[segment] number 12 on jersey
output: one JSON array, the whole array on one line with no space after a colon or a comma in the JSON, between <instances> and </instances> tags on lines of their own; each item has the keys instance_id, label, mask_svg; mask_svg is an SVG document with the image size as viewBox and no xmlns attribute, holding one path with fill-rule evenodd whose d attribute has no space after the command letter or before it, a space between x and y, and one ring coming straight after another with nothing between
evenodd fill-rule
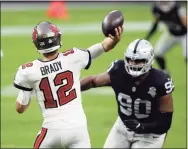
<instances>
[{"instance_id":1,"label":"number 12 on jersey","mask_svg":"<svg viewBox=\"0 0 188 149\"><path fill-rule=\"evenodd\" d=\"M54 100L53 94L52 91L52 86L50 86L49 79L48 77L42 78L42 79L39 85L39 89L43 92L45 100L44 102L45 108L54 108L58 107L58 103L60 107L61 106L71 101L76 98L77 98L76 92L75 88L71 88L73 87L74 80L73 82L73 73L70 71L64 71L66 72L62 72L58 74L57 74L53 80L54 85L57 86L61 86L57 89L56 93L57 93L58 100ZM65 84L63 84L63 82L65 79L67 83Z\"/></svg>"}]
</instances>

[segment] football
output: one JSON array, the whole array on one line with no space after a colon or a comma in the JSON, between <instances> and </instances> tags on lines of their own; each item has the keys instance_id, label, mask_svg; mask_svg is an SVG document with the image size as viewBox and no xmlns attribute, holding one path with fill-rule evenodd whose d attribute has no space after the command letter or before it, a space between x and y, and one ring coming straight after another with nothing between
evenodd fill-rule
<instances>
[{"instance_id":1,"label":"football","mask_svg":"<svg viewBox=\"0 0 188 149\"><path fill-rule=\"evenodd\" d=\"M122 11L117 10L113 10L115 11L112 11L108 14L107 14L102 23L102 29L103 33L107 38L109 34L113 35L114 36L115 34L115 30L113 30L119 26L122 26L124 22L124 17L122 13L120 12Z\"/></svg>"}]
</instances>

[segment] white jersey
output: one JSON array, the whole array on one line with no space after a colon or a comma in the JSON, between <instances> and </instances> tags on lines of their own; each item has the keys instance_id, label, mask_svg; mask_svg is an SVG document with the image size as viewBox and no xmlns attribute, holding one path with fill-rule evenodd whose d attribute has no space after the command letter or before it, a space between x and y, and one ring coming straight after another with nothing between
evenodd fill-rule
<instances>
[{"instance_id":1,"label":"white jersey","mask_svg":"<svg viewBox=\"0 0 188 149\"><path fill-rule=\"evenodd\" d=\"M87 125L86 117L83 110L82 106L80 84L80 75L81 69L85 68L85 69L89 68L91 62L91 58L89 50L82 50L75 48L64 53L60 53L55 59L50 61L46 61L34 60L33 62L20 66L16 75L14 82L14 86L22 90L30 91L34 91L36 94L38 102L44 118L43 125L44 128L55 129L60 129L58 128L67 129L71 129L76 127L85 126Z\"/></svg>"}]
</instances>

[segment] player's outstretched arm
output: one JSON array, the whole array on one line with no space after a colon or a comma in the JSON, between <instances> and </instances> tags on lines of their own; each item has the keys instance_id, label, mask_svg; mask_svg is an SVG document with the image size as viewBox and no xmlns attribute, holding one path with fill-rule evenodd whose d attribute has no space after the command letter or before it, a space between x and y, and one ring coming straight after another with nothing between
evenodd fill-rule
<instances>
[{"instance_id":1,"label":"player's outstretched arm","mask_svg":"<svg viewBox=\"0 0 188 149\"><path fill-rule=\"evenodd\" d=\"M106 73L102 73L94 76L89 76L83 79L82 79L80 83L81 83L81 91L89 90L91 88L106 86L109 86L111 82L110 77L108 73L109 72L104 72Z\"/></svg>"},{"instance_id":2,"label":"player's outstretched arm","mask_svg":"<svg viewBox=\"0 0 188 149\"><path fill-rule=\"evenodd\" d=\"M115 28L116 35L115 36L109 35L109 37L106 37L101 43L95 44L88 48L89 51L91 55L91 59L94 59L100 56L102 53L107 52L114 48L116 45L121 39L121 38L123 31L123 26L119 26L118 28Z\"/></svg>"}]
</instances>

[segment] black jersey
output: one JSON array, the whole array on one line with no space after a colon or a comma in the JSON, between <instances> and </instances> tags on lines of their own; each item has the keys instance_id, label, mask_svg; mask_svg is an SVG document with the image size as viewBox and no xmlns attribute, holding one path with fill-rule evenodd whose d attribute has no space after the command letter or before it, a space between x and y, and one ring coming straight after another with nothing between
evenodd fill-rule
<instances>
[{"instance_id":1,"label":"black jersey","mask_svg":"<svg viewBox=\"0 0 188 149\"><path fill-rule=\"evenodd\" d=\"M159 20L164 22L167 26L170 33L176 36L183 35L187 33L187 28L182 24L179 14L180 8L181 8L179 3L177 1L176 4L170 11L165 13L165 12L162 11L158 8L156 4L153 5L152 13L153 11L153 13Z\"/></svg>"},{"instance_id":2,"label":"black jersey","mask_svg":"<svg viewBox=\"0 0 188 149\"><path fill-rule=\"evenodd\" d=\"M174 88L173 82L169 75L168 75L157 69L152 68L147 76L142 83L138 86L134 84L134 78L130 75L129 75L125 69L125 64L123 60L118 60L114 62L113 62L108 70L109 75L111 80L111 84L110 84L114 91L116 96L116 100L118 105L118 113L122 121L132 119L136 119L140 121L141 122L151 122L155 120L156 118L156 114L158 110L159 106L159 97L163 96L172 92Z\"/></svg>"}]
</instances>

